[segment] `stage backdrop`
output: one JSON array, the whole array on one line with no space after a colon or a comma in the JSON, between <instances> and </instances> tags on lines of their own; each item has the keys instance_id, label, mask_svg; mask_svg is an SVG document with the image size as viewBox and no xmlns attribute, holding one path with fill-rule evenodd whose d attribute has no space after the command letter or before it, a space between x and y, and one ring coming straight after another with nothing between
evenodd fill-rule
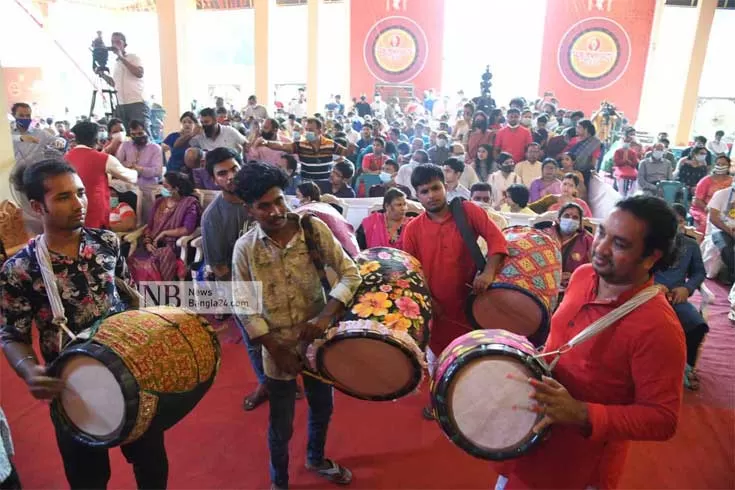
<instances>
[{"instance_id":1,"label":"stage backdrop","mask_svg":"<svg viewBox=\"0 0 735 490\"><path fill-rule=\"evenodd\" d=\"M444 20L444 0L352 0L351 4L351 96L358 97L365 93L371 103L376 84L385 85L413 86L415 94L431 88L441 90Z\"/></svg>"},{"instance_id":2,"label":"stage backdrop","mask_svg":"<svg viewBox=\"0 0 735 490\"><path fill-rule=\"evenodd\" d=\"M622 110L630 121L637 121L656 0L548 0L546 17L539 94L552 90L563 108L583 110L588 116L599 107L601 101L606 100Z\"/></svg>"}]
</instances>

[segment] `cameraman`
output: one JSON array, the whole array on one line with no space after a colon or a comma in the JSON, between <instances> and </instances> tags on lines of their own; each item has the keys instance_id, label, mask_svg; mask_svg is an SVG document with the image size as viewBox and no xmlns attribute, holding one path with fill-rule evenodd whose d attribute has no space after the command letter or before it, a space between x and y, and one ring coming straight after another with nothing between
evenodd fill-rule
<instances>
[{"instance_id":1,"label":"cameraman","mask_svg":"<svg viewBox=\"0 0 735 490\"><path fill-rule=\"evenodd\" d=\"M141 60L137 55L126 53L127 45L125 35L119 32L114 32L111 37L111 51L118 56L111 76L107 75L102 67L97 70L98 75L117 90L118 105L116 111L116 116L122 120L126 128L131 120L141 121L144 125L147 133L150 134L150 110L143 97L144 87L144 70Z\"/></svg>"}]
</instances>

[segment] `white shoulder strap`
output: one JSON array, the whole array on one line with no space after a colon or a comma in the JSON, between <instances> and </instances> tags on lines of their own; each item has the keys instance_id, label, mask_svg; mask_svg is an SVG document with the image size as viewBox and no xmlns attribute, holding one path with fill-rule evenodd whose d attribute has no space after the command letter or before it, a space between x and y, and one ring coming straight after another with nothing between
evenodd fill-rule
<instances>
[{"instance_id":1,"label":"white shoulder strap","mask_svg":"<svg viewBox=\"0 0 735 490\"><path fill-rule=\"evenodd\" d=\"M65 315L64 309L59 292L57 282L54 274L46 241L45 235L41 234L36 239L36 255L53 315L53 323L60 329L59 334L60 349L63 334L62 331L68 335L72 340L76 340L77 336L69 329L67 325L68 321Z\"/></svg>"}]
</instances>

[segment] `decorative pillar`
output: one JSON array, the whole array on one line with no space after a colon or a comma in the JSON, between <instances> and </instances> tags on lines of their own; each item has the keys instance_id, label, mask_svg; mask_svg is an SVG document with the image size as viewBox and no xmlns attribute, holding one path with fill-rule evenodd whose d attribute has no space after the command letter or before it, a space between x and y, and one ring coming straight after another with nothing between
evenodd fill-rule
<instances>
[{"instance_id":1,"label":"decorative pillar","mask_svg":"<svg viewBox=\"0 0 735 490\"><path fill-rule=\"evenodd\" d=\"M12 142L10 124L7 117L0 117L0 201L7 199L11 199L10 188L10 177L15 164L14 152ZM6 83L2 66L0 66L0 107L4 108L9 113L10 107L6 91Z\"/></svg>"},{"instance_id":2,"label":"decorative pillar","mask_svg":"<svg viewBox=\"0 0 735 490\"><path fill-rule=\"evenodd\" d=\"M308 14L307 49L308 53L307 80L306 94L307 100L307 111L310 116L318 111L318 57L319 50L318 45L318 36L319 24L318 26L320 0L308 0ZM348 70L349 66L343 68Z\"/></svg>"},{"instance_id":3,"label":"decorative pillar","mask_svg":"<svg viewBox=\"0 0 735 490\"><path fill-rule=\"evenodd\" d=\"M689 141L694 121L696 111L700 82L706 55L709 38L718 0L699 0L697 7L697 23L691 55L689 59L689 69L686 80L681 112L676 133L675 144L679 146L685 146Z\"/></svg>"},{"instance_id":4,"label":"decorative pillar","mask_svg":"<svg viewBox=\"0 0 735 490\"><path fill-rule=\"evenodd\" d=\"M194 6L192 0L158 0L156 5L158 20L160 59L162 104L166 112L163 123L163 135L178 130L179 126L179 118L182 112L182 107L188 108L188 104L182 104L182 100L186 92L186 87L182 86L182 81L185 81L185 63L183 42L185 38L188 10Z\"/></svg>"},{"instance_id":5,"label":"decorative pillar","mask_svg":"<svg viewBox=\"0 0 735 490\"><path fill-rule=\"evenodd\" d=\"M350 29L351 25L351 16L352 0L344 0L345 16L344 21L348 27L347 32L346 41L348 44L345 54L344 63L345 69L343 70L344 74L344 87L341 93L342 104L345 106L345 115L350 109L352 96L350 86L351 88L351 66L352 62L351 55L351 42L352 38Z\"/></svg>"},{"instance_id":6,"label":"decorative pillar","mask_svg":"<svg viewBox=\"0 0 735 490\"><path fill-rule=\"evenodd\" d=\"M272 95L270 87L269 58L269 34L270 26L269 19L271 0L254 0L254 14L255 18L254 22L255 26L254 31L255 67L255 94L259 103L266 107L270 107Z\"/></svg>"}]
</instances>

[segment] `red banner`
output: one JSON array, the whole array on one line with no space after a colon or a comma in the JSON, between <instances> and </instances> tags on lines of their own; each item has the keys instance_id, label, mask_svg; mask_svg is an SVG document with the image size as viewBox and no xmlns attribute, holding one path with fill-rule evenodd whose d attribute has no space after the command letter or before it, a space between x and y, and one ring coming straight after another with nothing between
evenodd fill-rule
<instances>
[{"instance_id":1,"label":"red banner","mask_svg":"<svg viewBox=\"0 0 735 490\"><path fill-rule=\"evenodd\" d=\"M5 85L5 89L8 103L23 102L30 104L36 103L43 107L45 99L45 95L42 84L43 76L41 68L37 67L28 67L8 68L2 68Z\"/></svg>"},{"instance_id":2,"label":"red banner","mask_svg":"<svg viewBox=\"0 0 735 490\"><path fill-rule=\"evenodd\" d=\"M415 94L431 88L440 90L442 71L444 16L444 0L352 0L351 5L351 95L357 97L366 93L371 100L377 85L412 85Z\"/></svg>"},{"instance_id":3,"label":"red banner","mask_svg":"<svg viewBox=\"0 0 735 490\"><path fill-rule=\"evenodd\" d=\"M606 100L625 113L629 121L637 121L655 8L656 0L548 0L546 17L539 94L552 90L563 108L583 110L588 116L599 108L601 101Z\"/></svg>"}]
</instances>

